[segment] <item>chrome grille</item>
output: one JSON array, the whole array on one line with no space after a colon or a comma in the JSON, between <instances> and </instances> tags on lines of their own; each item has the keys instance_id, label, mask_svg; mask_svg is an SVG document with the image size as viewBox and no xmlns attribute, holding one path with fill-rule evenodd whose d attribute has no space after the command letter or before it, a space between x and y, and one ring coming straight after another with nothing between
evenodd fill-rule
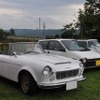
<instances>
[{"instance_id":1,"label":"chrome grille","mask_svg":"<svg viewBox=\"0 0 100 100\"><path fill-rule=\"evenodd\" d=\"M75 70L71 70L67 71L56 72L56 79L62 79L67 78L74 77L78 75L78 71L80 70L76 69Z\"/></svg>"}]
</instances>

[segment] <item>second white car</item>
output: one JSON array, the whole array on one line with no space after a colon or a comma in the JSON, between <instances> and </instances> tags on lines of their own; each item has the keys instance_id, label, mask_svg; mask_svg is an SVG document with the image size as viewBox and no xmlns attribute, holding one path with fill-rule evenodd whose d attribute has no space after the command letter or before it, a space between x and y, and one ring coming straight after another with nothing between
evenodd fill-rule
<instances>
[{"instance_id":1,"label":"second white car","mask_svg":"<svg viewBox=\"0 0 100 100\"><path fill-rule=\"evenodd\" d=\"M85 46L79 44L76 40L72 39L42 39L44 40L39 40L38 43L40 43L45 51L46 52L52 54L63 56L71 58L77 60L81 61L84 65L85 68L89 68L100 67L100 53L98 53L85 47Z\"/></svg>"}]
</instances>

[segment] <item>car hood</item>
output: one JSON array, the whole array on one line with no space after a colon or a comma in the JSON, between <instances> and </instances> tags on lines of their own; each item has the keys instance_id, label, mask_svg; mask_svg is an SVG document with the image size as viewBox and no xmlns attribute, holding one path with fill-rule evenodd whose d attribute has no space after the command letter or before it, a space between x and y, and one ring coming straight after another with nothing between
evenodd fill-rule
<instances>
[{"instance_id":1,"label":"car hood","mask_svg":"<svg viewBox=\"0 0 100 100\"><path fill-rule=\"evenodd\" d=\"M100 58L100 54L92 50L88 51L73 51L72 53L76 55L81 59L84 58L91 59Z\"/></svg>"},{"instance_id":2,"label":"car hood","mask_svg":"<svg viewBox=\"0 0 100 100\"><path fill-rule=\"evenodd\" d=\"M61 64L70 64L74 63L72 64L79 63L79 61L74 60L70 58L60 56L56 55L46 54L41 54L37 55L26 55L30 57L30 59L37 59L38 61L42 61L48 63L56 65Z\"/></svg>"},{"instance_id":3,"label":"car hood","mask_svg":"<svg viewBox=\"0 0 100 100\"><path fill-rule=\"evenodd\" d=\"M98 46L97 45L96 50L100 52L100 46Z\"/></svg>"}]
</instances>

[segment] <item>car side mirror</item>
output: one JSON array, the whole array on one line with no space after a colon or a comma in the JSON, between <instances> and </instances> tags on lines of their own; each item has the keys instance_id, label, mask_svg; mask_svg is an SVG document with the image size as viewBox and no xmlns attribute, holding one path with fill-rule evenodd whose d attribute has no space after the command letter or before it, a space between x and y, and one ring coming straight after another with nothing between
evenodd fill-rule
<instances>
[{"instance_id":1,"label":"car side mirror","mask_svg":"<svg viewBox=\"0 0 100 100\"><path fill-rule=\"evenodd\" d=\"M13 52L12 55L16 57L16 52Z\"/></svg>"}]
</instances>

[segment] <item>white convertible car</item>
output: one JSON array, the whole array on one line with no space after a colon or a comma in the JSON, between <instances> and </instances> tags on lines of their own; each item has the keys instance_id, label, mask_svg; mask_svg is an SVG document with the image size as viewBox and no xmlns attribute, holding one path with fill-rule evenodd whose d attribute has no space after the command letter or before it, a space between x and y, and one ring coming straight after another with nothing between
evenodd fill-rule
<instances>
[{"instance_id":1,"label":"white convertible car","mask_svg":"<svg viewBox=\"0 0 100 100\"><path fill-rule=\"evenodd\" d=\"M66 90L71 90L77 88L77 85L78 81L81 81L85 79L83 76L83 69L84 71L83 65L78 61L60 56L55 55L45 54L42 49L41 50L39 46L41 45L37 44L38 45L34 46L36 44L32 43L27 43L23 42L25 43L10 43L2 46L1 44L0 47L1 51L0 58L0 76L4 77L11 80L19 83L22 91L23 92L28 95L32 95L38 90L38 86L40 88L56 88L66 85ZM34 51L34 47L36 47L37 46L38 50L39 48L38 52Z\"/></svg>"}]
</instances>

